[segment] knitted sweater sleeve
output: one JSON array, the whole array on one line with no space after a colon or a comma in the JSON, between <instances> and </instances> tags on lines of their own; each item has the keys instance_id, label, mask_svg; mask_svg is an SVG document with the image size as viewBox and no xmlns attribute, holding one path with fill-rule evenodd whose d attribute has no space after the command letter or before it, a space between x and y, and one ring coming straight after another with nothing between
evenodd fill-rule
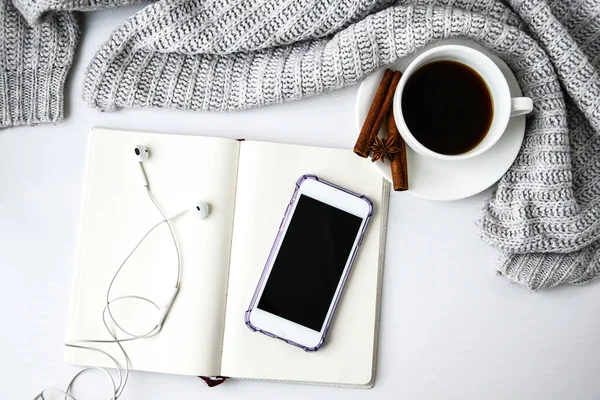
<instances>
[{"instance_id":1,"label":"knitted sweater sleeve","mask_svg":"<svg viewBox=\"0 0 600 400\"><path fill-rule=\"evenodd\" d=\"M77 11L91 11L100 9L139 3L147 0L59 0L13 0L14 5L21 13L30 25L36 25L45 21L54 12Z\"/></svg>"},{"instance_id":2,"label":"knitted sweater sleeve","mask_svg":"<svg viewBox=\"0 0 600 400\"><path fill-rule=\"evenodd\" d=\"M70 13L55 13L47 17L45 22L31 27L9 0L0 0L0 28L2 32L0 36L0 128L51 122L59 122L63 117L63 88L66 77L71 65L78 37L78 29L76 21Z\"/></svg>"}]
</instances>

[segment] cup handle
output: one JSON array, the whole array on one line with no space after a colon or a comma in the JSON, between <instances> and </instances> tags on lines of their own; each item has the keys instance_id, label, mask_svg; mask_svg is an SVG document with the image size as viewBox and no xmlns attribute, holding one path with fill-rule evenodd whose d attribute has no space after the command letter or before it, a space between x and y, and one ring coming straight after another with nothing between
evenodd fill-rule
<instances>
[{"instance_id":1,"label":"cup handle","mask_svg":"<svg viewBox=\"0 0 600 400\"><path fill-rule=\"evenodd\" d=\"M533 111L533 104L531 98L525 97L516 97L511 99L511 116L517 116L527 114Z\"/></svg>"}]
</instances>

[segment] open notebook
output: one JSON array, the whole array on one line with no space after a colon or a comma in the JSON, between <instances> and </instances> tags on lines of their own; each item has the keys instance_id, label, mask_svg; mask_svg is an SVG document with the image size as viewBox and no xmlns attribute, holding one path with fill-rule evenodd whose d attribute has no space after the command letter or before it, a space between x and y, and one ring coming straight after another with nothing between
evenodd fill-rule
<instances>
[{"instance_id":1,"label":"open notebook","mask_svg":"<svg viewBox=\"0 0 600 400\"><path fill-rule=\"evenodd\" d=\"M142 235L161 218L141 186L132 151L136 144L143 144L151 150L151 158L144 165L153 194L168 216L189 207L201 199L211 205L210 217L201 221L188 213L172 221L179 242L183 264L181 289L159 336L123 344L132 361L132 369L177 374L291 381L348 386L373 386L387 207L389 186L369 163L347 150L192 136L157 134L93 128L89 138L68 335L68 341L83 339L110 339L101 319L108 284L116 269ZM314 354L247 329L244 316L266 261L284 212L300 176L310 173L369 197L374 202L374 213L356 260L324 347ZM175 279L176 265L171 239L165 226L154 232L131 258L113 287L113 296L136 294L161 302L161 295ZM108 360L95 352L67 348L66 361L71 364L113 367ZM151 321L156 310L123 304L114 309L118 321ZM115 345L100 347L123 362ZM139 334L149 327L125 324L124 328Z\"/></svg>"}]
</instances>

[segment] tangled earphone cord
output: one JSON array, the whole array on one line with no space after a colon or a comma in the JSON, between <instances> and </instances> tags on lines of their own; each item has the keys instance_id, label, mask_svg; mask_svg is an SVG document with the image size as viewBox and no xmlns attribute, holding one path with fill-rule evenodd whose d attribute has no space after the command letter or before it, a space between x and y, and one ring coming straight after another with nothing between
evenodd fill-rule
<instances>
[{"instance_id":1,"label":"tangled earphone cord","mask_svg":"<svg viewBox=\"0 0 600 400\"><path fill-rule=\"evenodd\" d=\"M86 367L79 371L70 381L64 391L56 388L46 388L36 396L33 400L47 400L46 395L57 393L63 395L66 400L79 400L70 393L77 378L87 371L96 370L103 372L109 379L112 395L111 400L116 400L121 396L128 380L131 363L128 355L121 343L142 339L150 338L157 335L162 330L162 324L156 324L146 333L139 335L133 334L122 327L112 314L111 307L116 302L128 299L140 300L149 303L160 311L161 307L153 301L143 296L131 295L121 296L110 300L110 294L115 280L127 262L143 242L153 231L164 223L167 224L177 256L176 288L178 288L181 280L181 259L179 247L170 220L175 217L168 218L156 201L150 189L146 186L146 191L151 201L161 215L164 218L148 230L122 262L113 276L107 289L106 302L102 314L103 324L113 340L103 340L97 339L81 340L64 343L67 347L97 352L108 358L115 367L118 373L118 383L106 367ZM125 359L125 368L107 352L98 348L85 345L86 344L109 344L116 343ZM109 327L107 318L120 330L130 337L119 339L115 333Z\"/></svg>"}]
</instances>

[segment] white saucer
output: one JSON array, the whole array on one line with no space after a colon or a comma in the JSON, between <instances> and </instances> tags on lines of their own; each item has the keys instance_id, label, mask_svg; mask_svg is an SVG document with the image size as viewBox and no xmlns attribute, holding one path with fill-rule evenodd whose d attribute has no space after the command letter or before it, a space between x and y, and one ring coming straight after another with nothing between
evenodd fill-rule
<instances>
[{"instance_id":1,"label":"white saucer","mask_svg":"<svg viewBox=\"0 0 600 400\"><path fill-rule=\"evenodd\" d=\"M513 163L520 149L525 133L525 116L512 117L505 133L491 149L480 155L470 159L458 161L444 161L423 156L415 152L407 146L408 173L409 179L409 192L420 197L435 200L456 200L472 196L488 188L500 179ZM483 52L487 55L496 63L507 79L512 97L520 97L522 93L514 75L505 62L476 43L462 39L448 39L423 48L413 54L397 60L393 65L387 66L397 70L404 71L412 60L425 51L433 47L448 44L458 44L468 46ZM359 133L371 103L385 69L381 69L364 79L359 88L356 101L356 118L357 128ZM387 180L391 181L391 171L389 162L378 161L373 164ZM388 135L381 130L380 135Z\"/></svg>"}]
</instances>

